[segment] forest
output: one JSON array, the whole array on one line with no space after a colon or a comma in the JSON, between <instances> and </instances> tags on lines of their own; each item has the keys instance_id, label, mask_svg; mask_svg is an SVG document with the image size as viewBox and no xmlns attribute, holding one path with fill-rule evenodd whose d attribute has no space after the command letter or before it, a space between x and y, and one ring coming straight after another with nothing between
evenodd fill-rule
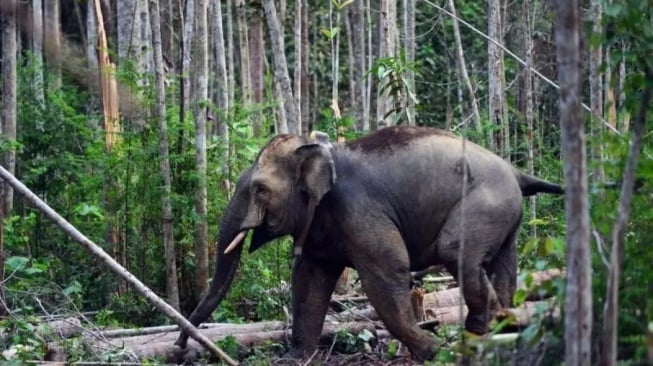
<instances>
[{"instance_id":1,"label":"forest","mask_svg":"<svg viewBox=\"0 0 653 366\"><path fill-rule=\"evenodd\" d=\"M0 364L151 365L155 364L342 365L455 365L636 365L653 364L653 250L646 246L653 241L653 123L647 118L653 86L653 3L641 0L486 0L329 0L1 0L0 5L1 80L0 91ZM422 360L396 337L392 322L381 322L362 272L349 268L339 275L316 353L293 358L291 335L298 251L305 240L287 234L261 247L255 232L246 239L249 250L233 268L230 290L198 331L191 315L214 285L230 239L221 239L230 205L238 200L238 184L274 135L291 134L337 146L394 126L421 126L442 129L466 143L480 145L523 172L564 187L564 195L536 194L523 199L523 216L516 235L517 286L509 307L496 313L488 333L480 336L465 330L464 280L438 266L412 273L409 314L440 346L432 360ZM182 359L173 347L180 329L192 338ZM436 185L436 173L419 184Z\"/></svg>"}]
</instances>

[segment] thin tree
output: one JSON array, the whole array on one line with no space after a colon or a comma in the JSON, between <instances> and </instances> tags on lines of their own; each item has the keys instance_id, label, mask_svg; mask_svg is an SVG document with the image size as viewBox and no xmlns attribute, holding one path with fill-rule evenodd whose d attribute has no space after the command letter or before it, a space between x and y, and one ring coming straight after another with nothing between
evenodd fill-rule
<instances>
[{"instance_id":1,"label":"thin tree","mask_svg":"<svg viewBox=\"0 0 653 366\"><path fill-rule=\"evenodd\" d=\"M290 133L301 134L301 124L298 117L294 97L284 50L284 44L283 35L277 17L275 5L273 0L263 0L263 6L265 13L271 41L271 46L275 79L278 84L282 99L281 101L283 109L285 113L287 126Z\"/></svg>"},{"instance_id":2,"label":"thin tree","mask_svg":"<svg viewBox=\"0 0 653 366\"><path fill-rule=\"evenodd\" d=\"M226 58L228 74L228 100L232 102L234 101L235 87L235 83L234 52L234 39L233 16L233 0L226 0L226 18L227 22L226 41L227 46L226 53Z\"/></svg>"},{"instance_id":3,"label":"thin tree","mask_svg":"<svg viewBox=\"0 0 653 366\"><path fill-rule=\"evenodd\" d=\"M228 77L226 60L225 55L225 47L222 11L220 2L212 2L213 16L214 52L215 65L217 84L217 106L223 114L218 116L218 120L216 124L216 132L217 136L221 137L225 151L223 156L225 164L228 160L229 132L227 121L230 105Z\"/></svg>"},{"instance_id":4,"label":"thin tree","mask_svg":"<svg viewBox=\"0 0 653 366\"><path fill-rule=\"evenodd\" d=\"M17 28L15 12L17 6L16 2L12 0L8 6L14 9L4 9L1 15L2 27L2 108L1 114L2 134L0 137L4 145L9 146L2 155L2 164L10 173L15 174L16 152L14 144L16 139L17 117ZM4 211L6 217L13 209L13 188L4 182Z\"/></svg>"},{"instance_id":5,"label":"thin tree","mask_svg":"<svg viewBox=\"0 0 653 366\"><path fill-rule=\"evenodd\" d=\"M47 48L48 60L52 62L48 65L53 76L53 88L57 89L61 87L61 56L60 58L61 46L60 11L60 0L45 0L43 10L44 24L45 25L44 34L46 36L45 45Z\"/></svg>"},{"instance_id":6,"label":"thin tree","mask_svg":"<svg viewBox=\"0 0 653 366\"><path fill-rule=\"evenodd\" d=\"M592 161L600 161L602 157L602 150L600 144L596 138L602 134L603 130L601 120L603 116L603 82L602 84L603 75L600 69L602 62L602 44L590 46L589 57L589 67L590 75L589 79L590 91L590 106L592 119L590 125L590 133L594 138L591 150L591 157ZM601 17L602 9L601 0L592 0L590 5L592 17L592 33L599 36L603 33L601 21ZM602 164L599 164L593 173L593 179L596 183L604 181Z\"/></svg>"},{"instance_id":7,"label":"thin tree","mask_svg":"<svg viewBox=\"0 0 653 366\"><path fill-rule=\"evenodd\" d=\"M249 44L247 26L245 0L236 0L236 14L238 33L239 50L240 60L240 87L242 95L241 98L244 105L247 106L251 103L251 89L252 91L250 76L250 65Z\"/></svg>"},{"instance_id":8,"label":"thin tree","mask_svg":"<svg viewBox=\"0 0 653 366\"><path fill-rule=\"evenodd\" d=\"M581 104L580 79L580 21L578 0L555 0L556 21L555 35L558 75L560 86L560 98L559 107L562 149L564 158L565 196L565 213L567 226L566 247L566 259L565 332L565 364L570 365L590 365L591 359L592 305L589 216L586 162L584 120Z\"/></svg>"},{"instance_id":9,"label":"thin tree","mask_svg":"<svg viewBox=\"0 0 653 366\"><path fill-rule=\"evenodd\" d=\"M396 21L397 15L397 5L395 0L381 0L379 4L379 23L378 27L379 31L378 59L382 58L395 57L396 55L398 33ZM381 128L387 126L392 125L394 121L389 112L394 109L393 101L387 89L382 92L380 87L377 93L377 105L376 114L377 128Z\"/></svg>"},{"instance_id":10,"label":"thin tree","mask_svg":"<svg viewBox=\"0 0 653 366\"><path fill-rule=\"evenodd\" d=\"M32 0L32 48L34 64L34 71L33 88L37 104L40 108L44 108L45 101L44 86L43 63L43 4L42 0Z\"/></svg>"},{"instance_id":11,"label":"thin tree","mask_svg":"<svg viewBox=\"0 0 653 366\"><path fill-rule=\"evenodd\" d=\"M301 25L302 29L301 34L301 72L300 77L301 81L300 94L301 98L295 98L300 100L301 106L299 107L300 111L302 134L307 136L312 128L310 117L311 108L310 110L309 75L308 71L309 63L309 18L308 1L304 0L300 0L303 4L301 10Z\"/></svg>"},{"instance_id":12,"label":"thin tree","mask_svg":"<svg viewBox=\"0 0 653 366\"><path fill-rule=\"evenodd\" d=\"M490 122L493 127L496 126L499 132L500 139L497 141L493 128L489 129L488 134L488 144L490 149L497 149L504 158L509 157L509 128L506 113L505 97L504 74L504 61L502 49L494 42L488 42L488 109ZM503 45L503 28L501 14L501 5L500 0L488 0L488 37Z\"/></svg>"},{"instance_id":13,"label":"thin tree","mask_svg":"<svg viewBox=\"0 0 653 366\"><path fill-rule=\"evenodd\" d=\"M365 32L363 0L354 0L349 9L349 16L351 32L351 46L353 53L353 61L351 66L352 74L351 80L353 92L352 98L352 111L355 121L355 127L357 131L366 131L364 127L365 109L365 80L363 76L366 72ZM369 121L366 128L369 129Z\"/></svg>"},{"instance_id":14,"label":"thin tree","mask_svg":"<svg viewBox=\"0 0 653 366\"><path fill-rule=\"evenodd\" d=\"M248 38L249 44L249 79L251 84L252 98L252 102L260 105L264 102L265 92L265 84L264 80L265 66L264 34L263 29L263 20L260 8L255 8L251 13L248 30L249 32ZM258 111L253 114L252 123L253 136L259 137L263 137L263 122L264 116L262 112Z\"/></svg>"},{"instance_id":15,"label":"thin tree","mask_svg":"<svg viewBox=\"0 0 653 366\"><path fill-rule=\"evenodd\" d=\"M633 122L631 138L627 162L623 176L617 217L612 230L612 244L604 313L603 329L601 342L600 365L607 366L617 365L617 340L618 330L619 290L624 252L625 239L635 181L635 175L642 146L642 139L645 132L645 128L649 106L653 91L650 83L646 83L640 101L638 114ZM647 66L646 73L643 80L651 80L653 76L653 71Z\"/></svg>"},{"instance_id":16,"label":"thin tree","mask_svg":"<svg viewBox=\"0 0 653 366\"><path fill-rule=\"evenodd\" d=\"M95 1L88 1L87 4L86 31L86 55L87 63L90 69L94 70L99 67L98 54L98 34L97 17L95 13Z\"/></svg>"},{"instance_id":17,"label":"thin tree","mask_svg":"<svg viewBox=\"0 0 653 366\"><path fill-rule=\"evenodd\" d=\"M402 11L404 42L404 47L406 55L406 63L410 65L410 64L414 63L415 57L416 40L415 39L415 15L416 9L415 0L403 0L403 13ZM415 99L408 96L405 99L405 107L407 120L409 125L415 125ZM405 78L408 90L408 93L416 94L415 85L415 74L412 68L408 68Z\"/></svg>"},{"instance_id":18,"label":"thin tree","mask_svg":"<svg viewBox=\"0 0 653 366\"><path fill-rule=\"evenodd\" d=\"M159 133L159 166L163 183L161 187L162 224L166 270L166 291L168 302L175 310L179 310L179 290L178 286L173 223L173 216L171 200L171 187L172 183L169 156L168 132L167 123L163 59L161 35L161 26L159 0L149 0L150 20L154 61L156 93L156 117L158 121Z\"/></svg>"},{"instance_id":19,"label":"thin tree","mask_svg":"<svg viewBox=\"0 0 653 366\"><path fill-rule=\"evenodd\" d=\"M472 111L472 116L474 125L476 132L480 134L482 130L480 115L478 107L478 103L469 77L462 47L457 15L453 0L448 0L448 3L450 11L454 16L452 18L453 31L456 48L456 58L457 68L460 80L467 91Z\"/></svg>"},{"instance_id":20,"label":"thin tree","mask_svg":"<svg viewBox=\"0 0 653 366\"><path fill-rule=\"evenodd\" d=\"M527 127L527 166L529 174L534 175L534 146L535 142L534 135L534 119L533 86L533 76L530 70L532 66L533 40L532 36L533 18L530 13L530 3L526 1L522 3L522 12L523 26L522 43L525 64L522 71L524 90L524 115ZM531 222L536 219L536 195L529 197L529 209ZM532 237L537 237L537 225L533 224L531 228L531 233Z\"/></svg>"},{"instance_id":21,"label":"thin tree","mask_svg":"<svg viewBox=\"0 0 653 366\"><path fill-rule=\"evenodd\" d=\"M207 17L208 5L207 0L197 0L195 6L195 31L193 37L191 66L192 84L192 100L195 123L195 160L197 179L197 183L195 195L195 210L197 217L197 221L195 225L195 258L196 262L195 279L196 288L195 297L199 300L207 288L209 276L208 255L207 193L207 153L206 149L207 133L207 117L206 102L208 98L208 46Z\"/></svg>"},{"instance_id":22,"label":"thin tree","mask_svg":"<svg viewBox=\"0 0 653 366\"><path fill-rule=\"evenodd\" d=\"M301 110L302 106L301 102L302 90L302 80L301 76L303 63L302 62L302 10L304 0L295 0L295 13L294 36L294 56L295 60L294 83L293 87L295 100L294 103L297 109L297 118L301 119L302 114ZM306 135L308 131L301 130L298 132Z\"/></svg>"},{"instance_id":23,"label":"thin tree","mask_svg":"<svg viewBox=\"0 0 653 366\"><path fill-rule=\"evenodd\" d=\"M181 97L180 110L180 122L185 123L190 109L191 89L191 78L190 74L191 62L191 56L193 39L195 15L195 0L186 0L185 9L180 11L182 14L181 19L183 26L182 39L181 43L182 49L180 54L181 58L181 83L180 93ZM184 150L184 145L183 128L180 134L178 149L180 153Z\"/></svg>"}]
</instances>

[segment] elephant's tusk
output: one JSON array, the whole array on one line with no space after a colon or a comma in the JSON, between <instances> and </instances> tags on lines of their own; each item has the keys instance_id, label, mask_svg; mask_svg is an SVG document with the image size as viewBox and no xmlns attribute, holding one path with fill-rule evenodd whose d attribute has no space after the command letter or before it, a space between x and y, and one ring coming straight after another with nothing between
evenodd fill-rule
<instances>
[{"instance_id":1,"label":"elephant's tusk","mask_svg":"<svg viewBox=\"0 0 653 366\"><path fill-rule=\"evenodd\" d=\"M238 234L232 241L226 249L225 248L224 254L228 254L229 253L239 245L243 240L247 233L247 230L244 230L238 233Z\"/></svg>"}]
</instances>

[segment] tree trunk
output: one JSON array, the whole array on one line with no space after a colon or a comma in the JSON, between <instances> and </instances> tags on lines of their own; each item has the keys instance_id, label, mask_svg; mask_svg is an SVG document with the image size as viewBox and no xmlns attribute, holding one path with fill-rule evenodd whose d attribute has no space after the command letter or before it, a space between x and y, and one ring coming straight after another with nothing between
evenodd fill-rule
<instances>
[{"instance_id":1,"label":"tree trunk","mask_svg":"<svg viewBox=\"0 0 653 366\"><path fill-rule=\"evenodd\" d=\"M195 0L186 0L185 11L180 8L180 12L185 12L185 16L182 17L183 30L181 58L182 57L180 74L181 78L180 92L181 96L180 111L180 121L184 125L190 108L191 92L191 77L190 73L191 63L191 57L194 33L195 9ZM178 151L180 155L184 152L184 143L183 128L180 132Z\"/></svg>"},{"instance_id":2,"label":"tree trunk","mask_svg":"<svg viewBox=\"0 0 653 366\"><path fill-rule=\"evenodd\" d=\"M32 7L33 12L32 17L32 46L34 65L33 64L34 69L33 90L34 90L35 98L39 108L44 108L45 104L44 84L43 71L44 71L43 64L43 4L42 0L32 0Z\"/></svg>"},{"instance_id":3,"label":"tree trunk","mask_svg":"<svg viewBox=\"0 0 653 366\"><path fill-rule=\"evenodd\" d=\"M294 43L294 57L295 61L294 82L293 88L294 92L294 104L297 110L296 116L301 122L302 110L301 112L302 105L301 101L302 91L302 80L301 75L303 70L302 53L302 26L303 22L302 11L302 7L305 6L304 0L296 0L295 5ZM302 125L297 133L303 134L305 136L309 135L304 130Z\"/></svg>"},{"instance_id":4,"label":"tree trunk","mask_svg":"<svg viewBox=\"0 0 653 366\"><path fill-rule=\"evenodd\" d=\"M617 364L617 346L619 301L618 297L624 252L625 238L630 212L635 180L635 175L642 146L642 138L644 134L649 104L653 91L651 85L646 85L640 100L638 115L633 124L631 141L628 158L623 176L619 202L618 215L615 221L612 232L612 244L605 306L601 348L600 364L606 366L612 366ZM650 80L653 76L653 70L647 70L644 80Z\"/></svg>"},{"instance_id":5,"label":"tree trunk","mask_svg":"<svg viewBox=\"0 0 653 366\"><path fill-rule=\"evenodd\" d=\"M619 80L618 84L619 96L618 103L620 112L620 116L621 122L619 127L621 132L628 133L630 126L630 116L628 108L625 106L626 96L625 92L626 70L626 62L625 58L626 50L626 45L622 45L621 53L622 51L621 59L619 63Z\"/></svg>"},{"instance_id":6,"label":"tree trunk","mask_svg":"<svg viewBox=\"0 0 653 366\"><path fill-rule=\"evenodd\" d=\"M329 30L331 34L330 38L331 56L331 105L339 105L339 76L340 70L339 59L340 49L339 45L340 41L340 9L335 9L335 18L336 16L335 25L333 22L334 9L333 8L333 0L329 4ZM334 30L336 34L333 34Z\"/></svg>"},{"instance_id":7,"label":"tree trunk","mask_svg":"<svg viewBox=\"0 0 653 366\"><path fill-rule=\"evenodd\" d=\"M580 22L579 9L577 0L556 0L555 4L556 20L555 35L558 75L560 86L560 110L561 144L564 158L565 196L565 213L567 226L566 249L567 267L565 305L565 361L567 365L589 365L591 360L592 302L589 218L584 125L583 111L581 107L580 78Z\"/></svg>"},{"instance_id":8,"label":"tree trunk","mask_svg":"<svg viewBox=\"0 0 653 366\"><path fill-rule=\"evenodd\" d=\"M195 123L195 148L197 183L195 197L195 210L198 218L195 227L195 258L196 262L195 281L196 286L195 299L200 300L208 285L209 276L208 255L207 193L207 153L206 149L207 133L207 110L205 104L208 98L208 49L207 16L208 5L206 0L197 0L195 6L195 31L193 37L191 66L192 84L192 100Z\"/></svg>"},{"instance_id":9,"label":"tree trunk","mask_svg":"<svg viewBox=\"0 0 653 366\"><path fill-rule=\"evenodd\" d=\"M213 12L213 28L215 47L215 55L217 87L217 107L223 113L218 115L216 123L216 135L221 137L224 150L223 159L225 171L229 156L229 129L227 124L227 120L229 113L230 106L228 78L227 67L225 55L225 47L222 11L220 2L212 2Z\"/></svg>"},{"instance_id":10,"label":"tree trunk","mask_svg":"<svg viewBox=\"0 0 653 366\"><path fill-rule=\"evenodd\" d=\"M275 79L278 83L282 98L281 102L285 112L288 129L289 132L295 134L301 134L301 125L297 115L297 108L296 108L285 55L284 50L284 46L283 35L279 26L275 5L273 0L263 0L263 7L265 11L268 26L271 40L271 47L273 59L274 71Z\"/></svg>"},{"instance_id":11,"label":"tree trunk","mask_svg":"<svg viewBox=\"0 0 653 366\"><path fill-rule=\"evenodd\" d=\"M601 143L598 138L603 133L603 86L602 79L603 75L600 70L602 62L602 44L590 46L589 56L590 86L590 106L591 114L590 133L593 138L590 151L591 155L590 157L592 161L599 162L602 160L602 152ZM591 9L593 26L591 31L596 35L602 35L601 14L601 0L591 0ZM599 183L604 180L602 164L599 163L592 174L594 182Z\"/></svg>"},{"instance_id":12,"label":"tree trunk","mask_svg":"<svg viewBox=\"0 0 653 366\"><path fill-rule=\"evenodd\" d=\"M2 23L2 96L1 125L2 138L4 143L12 144L16 140L17 120L17 28L15 11L4 11L0 14ZM15 171L16 157L16 152L15 147L11 147L2 153L2 165L13 175ZM3 190L4 206L4 216L9 216L13 209L13 188L5 183L1 183L5 185ZM9 4L15 10L18 5L14 1Z\"/></svg>"},{"instance_id":13,"label":"tree trunk","mask_svg":"<svg viewBox=\"0 0 653 366\"><path fill-rule=\"evenodd\" d=\"M257 8L251 16L248 23L249 27L249 59L250 63L249 76L251 82L252 98L252 102L261 106L264 102L265 86L264 80L265 56L263 30L263 20L260 12ZM253 135L256 137L262 137L264 133L263 128L263 122L264 116L261 111L254 112L252 123Z\"/></svg>"},{"instance_id":14,"label":"tree trunk","mask_svg":"<svg viewBox=\"0 0 653 366\"><path fill-rule=\"evenodd\" d=\"M499 152L502 157L509 158L509 131L504 102L505 89L503 82L504 78L503 51L495 42L488 41L488 86L489 90L488 105L489 120L492 128L488 132L488 147L492 150ZM488 36L499 44L503 44L503 37L500 0L488 0ZM500 131L496 135L495 131Z\"/></svg>"},{"instance_id":15,"label":"tree trunk","mask_svg":"<svg viewBox=\"0 0 653 366\"><path fill-rule=\"evenodd\" d=\"M362 132L367 132L371 130L370 118L372 106L371 92L372 90L372 79L374 78L367 76L364 81L364 104ZM372 35L372 31L373 27L371 17L371 9L370 0L366 0L364 19L364 23L367 27L367 34L366 63L367 65L366 70L371 70L373 62Z\"/></svg>"},{"instance_id":16,"label":"tree trunk","mask_svg":"<svg viewBox=\"0 0 653 366\"><path fill-rule=\"evenodd\" d=\"M95 70L99 67L98 54L98 33L97 16L95 13L95 5L94 1L88 1L87 4L86 33L86 54L87 64L90 69Z\"/></svg>"},{"instance_id":17,"label":"tree trunk","mask_svg":"<svg viewBox=\"0 0 653 366\"><path fill-rule=\"evenodd\" d=\"M416 40L415 39L415 0L403 0L403 20L404 46L406 54L406 63L410 65L410 64L414 63L415 57ZM405 108L407 119L409 125L416 125L415 117L415 99L411 96L417 94L415 87L415 74L410 68L406 73L407 93L405 101Z\"/></svg>"},{"instance_id":18,"label":"tree trunk","mask_svg":"<svg viewBox=\"0 0 653 366\"><path fill-rule=\"evenodd\" d=\"M61 88L61 59L60 55L61 43L60 16L60 0L45 0L43 9L44 29L44 34L46 38L45 43L51 64L48 65L51 73L54 75L53 83L52 87L56 89Z\"/></svg>"},{"instance_id":19,"label":"tree trunk","mask_svg":"<svg viewBox=\"0 0 653 366\"><path fill-rule=\"evenodd\" d=\"M448 0L449 7L450 11L453 15L452 19L453 31L456 47L456 53L457 67L461 83L465 86L470 99L470 104L472 109L474 126L478 134L482 133L482 129L480 115L477 102L471 82L468 74L463 51L455 5L453 0ZM467 116L463 116L463 119L466 120Z\"/></svg>"},{"instance_id":20,"label":"tree trunk","mask_svg":"<svg viewBox=\"0 0 653 366\"><path fill-rule=\"evenodd\" d=\"M349 15L352 35L351 39L353 54L353 63L350 67L352 71L353 94L351 98L352 100L352 114L355 120L355 125L356 131L362 132L366 131L365 128L365 80L363 76L366 71L365 32L363 0L355 0L349 7ZM369 121L367 124L367 130L369 130Z\"/></svg>"},{"instance_id":21,"label":"tree trunk","mask_svg":"<svg viewBox=\"0 0 653 366\"><path fill-rule=\"evenodd\" d=\"M532 34L533 20L530 15L529 2L523 2L522 7L522 15L524 30L522 36L524 60L525 62L522 73L524 89L524 115L527 126L527 165L529 174L535 175L534 164L534 146L535 142L534 135L533 79L533 76L530 70L532 66L533 43ZM536 195L529 197L529 204L530 220L534 222L537 213L536 206ZM537 237L537 225L534 223L531 227L531 237Z\"/></svg>"},{"instance_id":22,"label":"tree trunk","mask_svg":"<svg viewBox=\"0 0 653 366\"><path fill-rule=\"evenodd\" d=\"M236 0L236 5L239 48L240 62L240 87L242 95L241 98L244 105L247 106L251 103L251 95L250 66L249 44L247 28L246 11L245 0Z\"/></svg>"},{"instance_id":23,"label":"tree trunk","mask_svg":"<svg viewBox=\"0 0 653 366\"><path fill-rule=\"evenodd\" d=\"M234 40L233 17L233 0L226 0L226 14L227 24L226 41L227 43L226 58L228 74L228 100L232 103L236 100L234 99L235 89L235 74L234 51Z\"/></svg>"},{"instance_id":24,"label":"tree trunk","mask_svg":"<svg viewBox=\"0 0 653 366\"><path fill-rule=\"evenodd\" d=\"M162 44L161 37L161 28L159 4L159 0L149 0L149 4L154 62L156 90L156 114L159 130L159 147L160 171L163 183L161 190L162 218L162 224L166 270L166 291L168 302L174 309L179 310L179 290L178 286L173 223L173 216L171 200L171 174L170 167L166 106Z\"/></svg>"},{"instance_id":25,"label":"tree trunk","mask_svg":"<svg viewBox=\"0 0 653 366\"><path fill-rule=\"evenodd\" d=\"M299 115L302 121L301 126L303 135L308 135L313 127L313 122L310 116L310 86L308 69L309 65L309 40L308 13L309 15L308 6L309 6L308 1L302 0L303 3L302 8L301 25L302 29L301 38L301 73L300 77L301 81L301 87L299 92L300 98L295 98L300 100L301 106L299 107L301 114Z\"/></svg>"},{"instance_id":26,"label":"tree trunk","mask_svg":"<svg viewBox=\"0 0 653 366\"><path fill-rule=\"evenodd\" d=\"M395 57L397 46L396 41L398 37L396 20L397 16L396 4L396 0L380 0L379 22L378 25L379 29L378 58ZM394 109L394 103L388 89L384 92L377 92L377 109L376 114L377 128L393 125L395 120L388 113ZM384 80L379 80L380 85Z\"/></svg>"}]
</instances>

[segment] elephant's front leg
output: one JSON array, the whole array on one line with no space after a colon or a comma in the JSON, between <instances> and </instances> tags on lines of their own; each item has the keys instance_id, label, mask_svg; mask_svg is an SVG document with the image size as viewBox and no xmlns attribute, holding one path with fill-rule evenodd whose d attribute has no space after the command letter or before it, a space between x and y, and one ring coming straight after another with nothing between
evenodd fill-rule
<instances>
[{"instance_id":1,"label":"elephant's front leg","mask_svg":"<svg viewBox=\"0 0 653 366\"><path fill-rule=\"evenodd\" d=\"M300 357L309 357L316 348L323 326L325 316L330 302L330 298L339 277L345 266L329 266L317 263L305 257L301 257L295 260L292 277L293 311L292 341L295 354Z\"/></svg>"}]
</instances>

